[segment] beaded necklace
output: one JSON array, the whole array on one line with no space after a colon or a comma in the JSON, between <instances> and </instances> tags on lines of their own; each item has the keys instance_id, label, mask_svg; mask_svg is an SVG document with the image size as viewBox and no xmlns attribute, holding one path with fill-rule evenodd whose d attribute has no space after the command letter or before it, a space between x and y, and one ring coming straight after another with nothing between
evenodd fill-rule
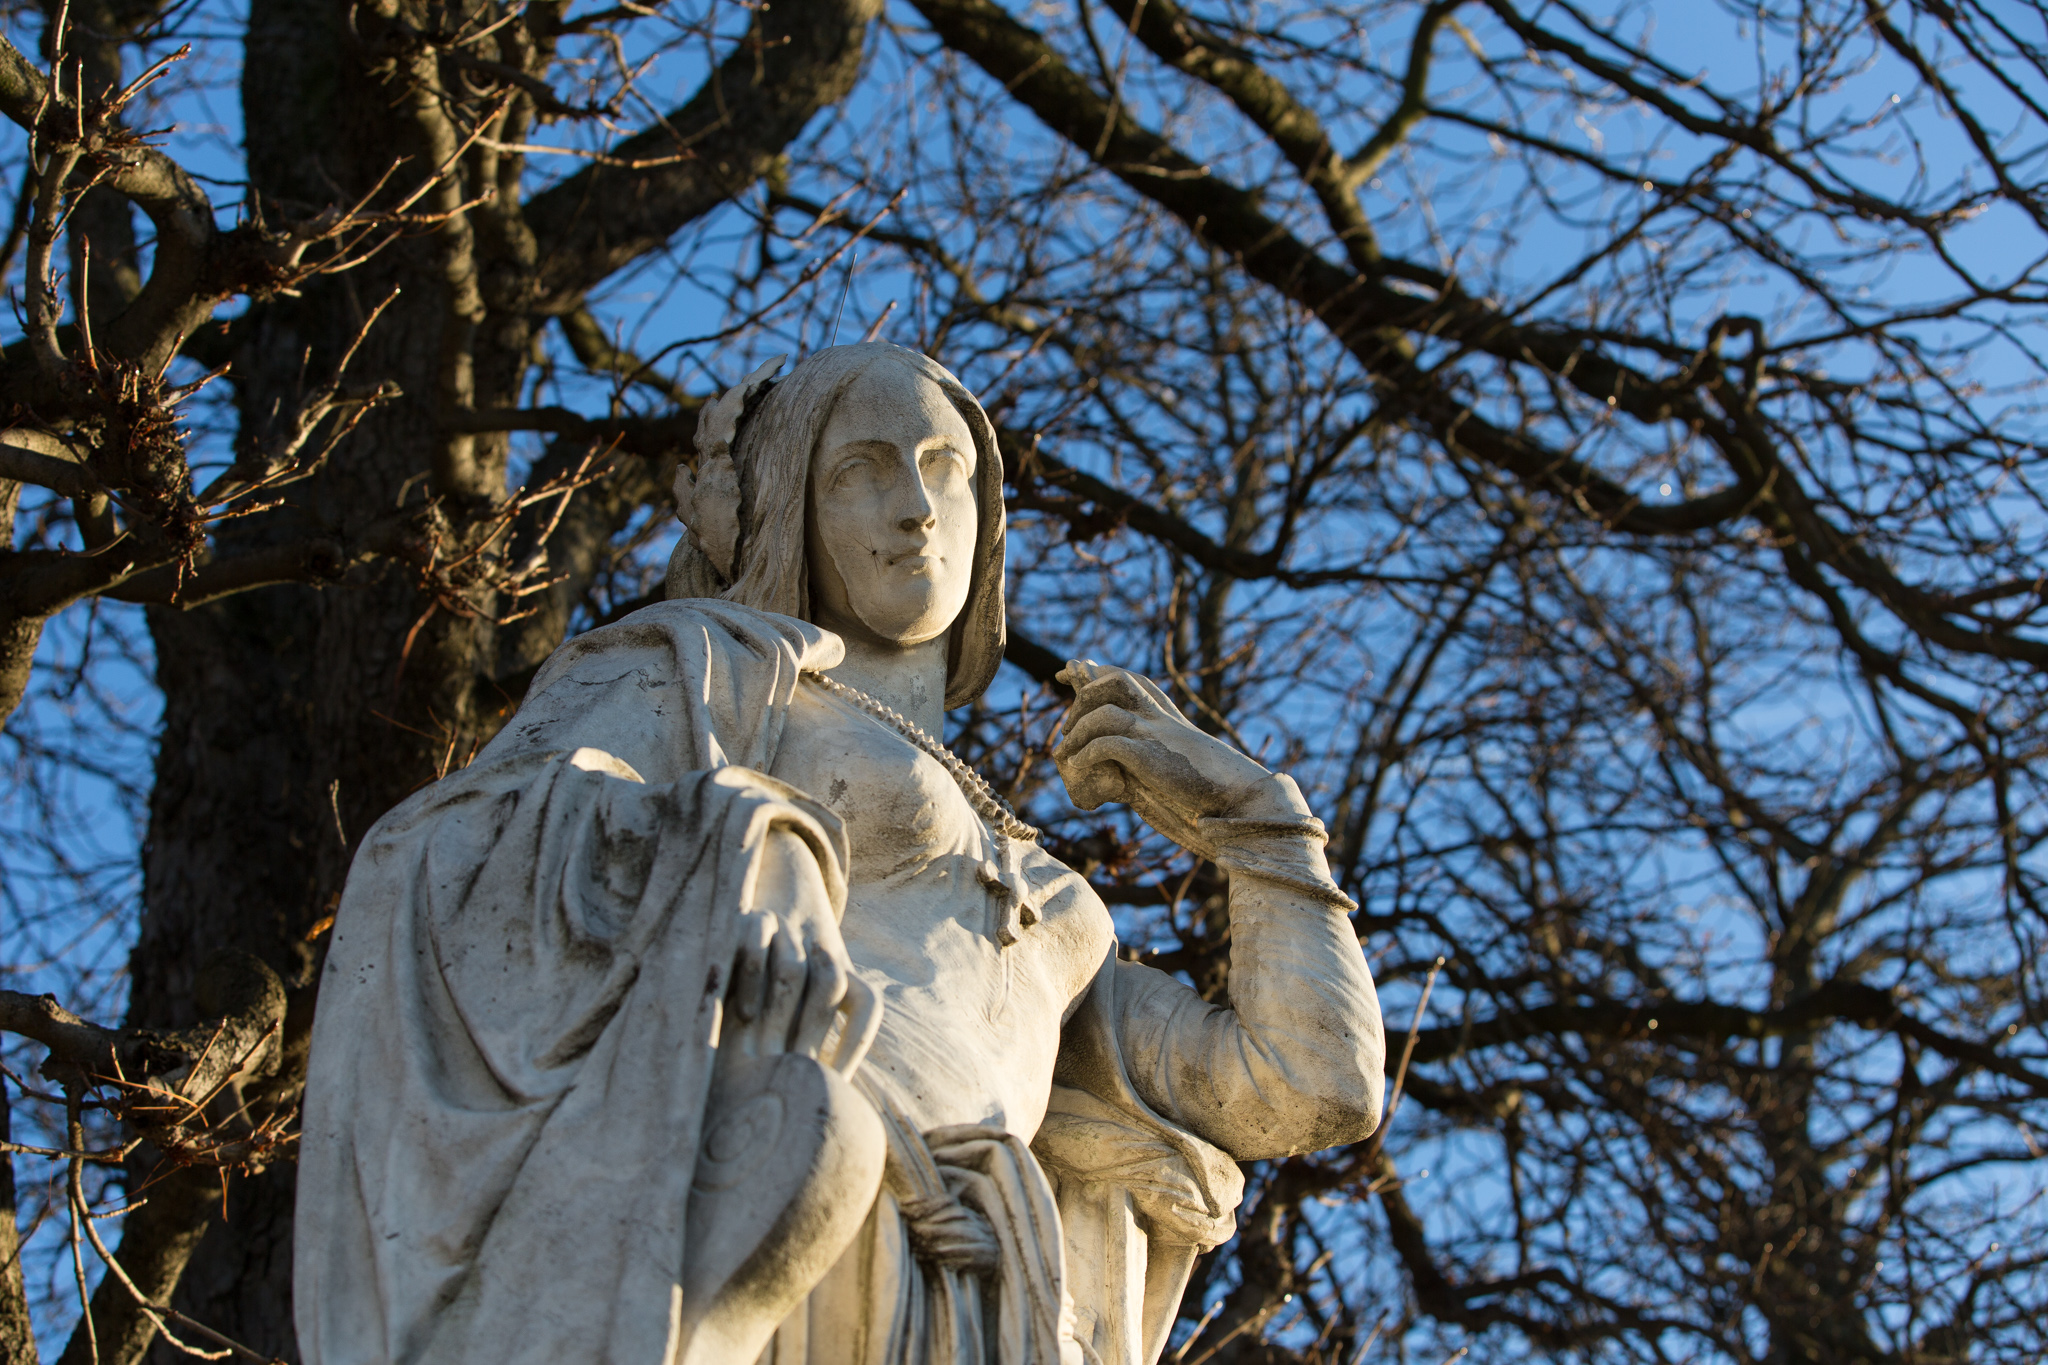
<instances>
[{"instance_id":1,"label":"beaded necklace","mask_svg":"<svg viewBox=\"0 0 2048 1365\"><path fill-rule=\"evenodd\" d=\"M820 673L807 672L804 676L893 729L914 746L941 764L955 781L976 811L1005 837L1026 842L1036 842L1041 831L1020 819L1015 812L974 769L917 725L873 696Z\"/></svg>"}]
</instances>

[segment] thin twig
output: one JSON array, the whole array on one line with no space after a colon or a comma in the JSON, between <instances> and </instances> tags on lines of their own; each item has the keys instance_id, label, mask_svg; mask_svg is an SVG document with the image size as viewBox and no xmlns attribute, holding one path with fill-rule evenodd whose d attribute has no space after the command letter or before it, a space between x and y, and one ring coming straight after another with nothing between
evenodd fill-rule
<instances>
[{"instance_id":1,"label":"thin twig","mask_svg":"<svg viewBox=\"0 0 2048 1365\"><path fill-rule=\"evenodd\" d=\"M1352 1357L1351 1365L1360 1365L1382 1331L1388 1315L1387 1310L1383 1310L1357 1351Z\"/></svg>"},{"instance_id":2,"label":"thin twig","mask_svg":"<svg viewBox=\"0 0 2048 1365\"><path fill-rule=\"evenodd\" d=\"M1384 1118L1373 1136L1367 1157L1375 1155L1383 1148L1385 1136L1399 1107L1407 1071L1419 1037L1420 1026L1435 982L1447 959L1439 954L1428 973L1403 1050L1394 1081L1389 1094Z\"/></svg>"},{"instance_id":3,"label":"thin twig","mask_svg":"<svg viewBox=\"0 0 2048 1365\"><path fill-rule=\"evenodd\" d=\"M118 1164L126 1158L129 1149L84 1150L80 1149L46 1147L16 1143L9 1141L0 1141L0 1153L38 1156L104 1164Z\"/></svg>"},{"instance_id":4,"label":"thin twig","mask_svg":"<svg viewBox=\"0 0 2048 1365\"><path fill-rule=\"evenodd\" d=\"M1249 1331L1262 1328L1282 1309L1294 1300L1295 1295L1289 1293L1278 1303L1270 1305L1262 1311L1243 1320L1201 1354L1185 1365L1204 1365L1231 1341Z\"/></svg>"},{"instance_id":5,"label":"thin twig","mask_svg":"<svg viewBox=\"0 0 2048 1365\"><path fill-rule=\"evenodd\" d=\"M1172 1358L1174 1365L1179 1365L1202 1333L1222 1310L1226 1299L1220 1298L1209 1307L1198 1322L1188 1338L1176 1351Z\"/></svg>"},{"instance_id":6,"label":"thin twig","mask_svg":"<svg viewBox=\"0 0 2048 1365\"><path fill-rule=\"evenodd\" d=\"M72 1249L75 1279L79 1294L91 1365L99 1365L100 1353L84 1263L81 1230L81 1212L85 1207L82 1176L84 1161L73 1157L68 1166L67 1177L68 1204L72 1226ZM66 1098L66 1140L74 1150L82 1151L84 1147L79 1090L69 1087ZM84 1228L90 1231L90 1219L84 1219Z\"/></svg>"}]
</instances>

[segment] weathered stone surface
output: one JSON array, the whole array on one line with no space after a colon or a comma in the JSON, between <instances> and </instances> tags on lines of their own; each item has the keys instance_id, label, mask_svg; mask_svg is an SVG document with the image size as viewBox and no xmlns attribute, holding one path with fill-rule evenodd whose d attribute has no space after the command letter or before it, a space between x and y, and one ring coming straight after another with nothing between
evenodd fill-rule
<instances>
[{"instance_id":1,"label":"weathered stone surface","mask_svg":"<svg viewBox=\"0 0 2048 1365\"><path fill-rule=\"evenodd\" d=\"M697 484L691 510L722 529L679 550L668 601L569 643L542 669L518 715L472 765L395 808L362 843L339 914L316 1022L298 1210L296 1303L307 1365L738 1361L1028 1365L1155 1360L1196 1251L1229 1237L1241 1184L1233 1163L1355 1141L1377 1124L1383 1057L1374 986L1322 857L1322 832L1294 785L1190 724L1156 685L1124 670L1075 661L1077 701L1055 761L1079 805L1127 801L1159 831L1231 873L1232 1007L1217 1008L1165 974L1120 960L1103 901L958 773L930 735L992 676L1002 643L1001 471L986 416L951 376L917 354L872 343L814 354L713 437L738 476Z\"/></svg>"}]
</instances>

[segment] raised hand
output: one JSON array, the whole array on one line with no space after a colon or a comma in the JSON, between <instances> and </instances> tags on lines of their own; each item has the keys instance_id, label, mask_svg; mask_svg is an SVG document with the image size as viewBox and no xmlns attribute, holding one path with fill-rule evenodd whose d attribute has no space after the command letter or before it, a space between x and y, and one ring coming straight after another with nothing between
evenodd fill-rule
<instances>
[{"instance_id":1,"label":"raised hand","mask_svg":"<svg viewBox=\"0 0 2048 1365\"><path fill-rule=\"evenodd\" d=\"M1195 823L1208 816L1291 819L1307 813L1292 788L1250 757L1192 724L1153 681L1124 669L1078 660L1069 662L1058 676L1076 689L1076 700L1065 721L1065 734L1053 756L1073 800L1084 810L1118 800L1130 805L1159 832L1190 850L1201 852L1205 843Z\"/></svg>"}]
</instances>

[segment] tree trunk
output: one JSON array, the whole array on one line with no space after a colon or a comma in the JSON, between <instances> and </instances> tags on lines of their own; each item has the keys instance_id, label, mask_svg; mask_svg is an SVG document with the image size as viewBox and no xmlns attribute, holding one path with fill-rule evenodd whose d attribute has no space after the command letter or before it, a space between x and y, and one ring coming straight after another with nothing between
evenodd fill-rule
<instances>
[{"instance_id":1,"label":"tree trunk","mask_svg":"<svg viewBox=\"0 0 2048 1365\"><path fill-rule=\"evenodd\" d=\"M29 1316L17 1226L18 1211L11 1156L0 1154L0 1365L37 1365L38 1357L33 1328ZM9 1108L4 1090L0 1090L0 1141L11 1140Z\"/></svg>"},{"instance_id":2,"label":"tree trunk","mask_svg":"<svg viewBox=\"0 0 2048 1365\"><path fill-rule=\"evenodd\" d=\"M166 707L145 861L145 915L132 962L134 1021L178 1025L194 1019L193 982L206 954L220 945L239 945L268 960L293 989L288 1051L303 1050L323 924L339 899L351 845L384 810L464 754L479 732L474 696L495 658L491 628L437 611L415 631L428 607L403 569L383 564L336 588L271 587L187 613L160 608L151 619ZM301 524L261 517L244 536L302 534L308 521L346 529L388 515L407 494L416 500L435 453L434 415L449 295L429 237L401 242L360 270L252 310L233 361L244 435L329 371L366 314L396 284L402 291L355 358L350 379L395 379L407 397L373 415L313 482L293 489ZM316 0L254 0L243 96L252 184L262 194L318 203L335 197L328 175L351 194L369 186L399 151L421 164L417 139L341 31L342 8ZM255 1177L235 1177L176 1298L177 1307L264 1354L296 1360L290 1301L293 1168L287 1161ZM517 388L477 396L478 404L513 402Z\"/></svg>"},{"instance_id":3,"label":"tree trunk","mask_svg":"<svg viewBox=\"0 0 2048 1365\"><path fill-rule=\"evenodd\" d=\"M249 179L259 201L312 205L352 201L388 176L387 197L406 195L433 169L461 162L460 182L437 185L412 211L447 215L437 230L409 232L360 267L308 283L299 297L258 302L235 324L231 374L245 442L328 378L381 303L389 306L355 351L347 382L397 384L405 396L375 409L315 478L291 486L285 508L223 526L216 544L227 555L318 536L349 539L409 508L416 542L432 498L440 565L476 546L506 495L506 436L452 434L445 413L517 406L543 307L577 308L581 290L752 181L817 112L850 89L878 0L797 0L760 11L757 30L672 119L702 132L693 156L639 179L619 173L574 184L535 210L557 236L544 250L525 221L516 158L460 150L448 113L465 96L443 88L436 56L418 40L450 20L423 0L252 0L242 85ZM559 640L570 600L630 518L666 487L674 456L659 449L625 461L565 519L549 553L559 583L539 614L501 637L479 588L457 600L427 585L405 558L378 557L335 586L263 588L187 612L158 607L150 617L165 708L144 864L144 912L132 964L131 1021L169 1027L196 1020L199 968L211 951L232 945L265 959L289 985L285 1077L300 1076L325 929L337 905L354 843L394 803L472 755L516 704L496 674L528 672ZM287 1163L229 1183L173 1303L262 1354L295 1359L290 1298L293 1172ZM559 3L525 6L467 53L537 77L548 69ZM520 141L515 103L501 140ZM289 1078L270 1102L292 1102Z\"/></svg>"}]
</instances>

